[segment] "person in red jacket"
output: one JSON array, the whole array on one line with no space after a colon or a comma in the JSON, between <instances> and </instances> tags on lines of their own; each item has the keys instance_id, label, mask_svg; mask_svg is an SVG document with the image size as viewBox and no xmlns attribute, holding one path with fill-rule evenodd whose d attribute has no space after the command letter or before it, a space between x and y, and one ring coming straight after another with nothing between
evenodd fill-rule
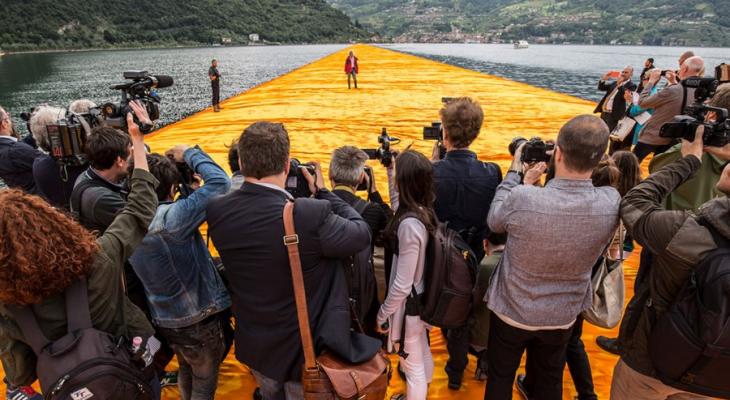
<instances>
[{"instance_id":1,"label":"person in red jacket","mask_svg":"<svg viewBox=\"0 0 730 400\"><path fill-rule=\"evenodd\" d=\"M351 77L354 81L354 86L357 90L357 75L359 70L358 67L358 59L351 50L345 62L345 71L347 75L348 79L348 89L351 89Z\"/></svg>"}]
</instances>

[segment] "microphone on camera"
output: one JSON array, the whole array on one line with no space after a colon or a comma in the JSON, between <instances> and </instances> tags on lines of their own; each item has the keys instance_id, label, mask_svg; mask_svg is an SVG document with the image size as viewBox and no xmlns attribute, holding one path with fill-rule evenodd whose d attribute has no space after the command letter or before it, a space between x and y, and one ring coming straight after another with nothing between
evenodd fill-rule
<instances>
[{"instance_id":1,"label":"microphone on camera","mask_svg":"<svg viewBox=\"0 0 730 400\"><path fill-rule=\"evenodd\" d=\"M145 86L153 88L164 88L172 86L174 82L172 77L167 75L150 75L144 80Z\"/></svg>"}]
</instances>

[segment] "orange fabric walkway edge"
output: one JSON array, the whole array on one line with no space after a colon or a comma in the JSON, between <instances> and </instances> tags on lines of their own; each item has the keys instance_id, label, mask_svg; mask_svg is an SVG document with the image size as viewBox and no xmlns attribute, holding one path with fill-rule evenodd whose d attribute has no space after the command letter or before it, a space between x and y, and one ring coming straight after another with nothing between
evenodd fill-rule
<instances>
[{"instance_id":1,"label":"orange fabric walkway edge","mask_svg":"<svg viewBox=\"0 0 730 400\"><path fill-rule=\"evenodd\" d=\"M347 144L365 148L375 148L381 128L386 127L390 135L401 138L403 142L393 148L401 149L409 144L430 157L433 142L422 140L422 128L437 120L442 97L470 96L480 101L485 113L484 127L472 148L481 159L497 162L505 173L511 160L506 147L514 136L553 138L567 120L579 114L591 113L595 104L588 101L496 77L372 46L356 45L333 54L227 100L221 104L222 112L216 114L209 108L186 119L165 127L148 137L147 141L154 152L163 152L177 144L199 145L227 170L227 146L251 123L263 120L284 123L290 135L292 156L304 161L321 161L326 176L331 152L336 148ZM473 380L475 361L472 356L460 391L449 391L444 367L448 356L440 330L434 329L430 337L436 365L434 379L429 389L429 399L482 399L486 383ZM595 344L596 335L614 336L618 332L599 329L586 323L583 338L590 358L597 395L602 399L608 399L611 376L617 358L599 350ZM256 385L246 366L237 362L231 352L221 369L217 398L224 400L250 399ZM351 49L359 58L358 90L348 90L343 61ZM626 293L631 296L638 259L638 249L625 264ZM373 161L378 189L387 198L386 170ZM572 399L576 392L566 368L564 383L564 399ZM406 386L395 373L388 393L404 392ZM176 388L165 388L162 395L166 399L180 398ZM392 356L393 367L398 357Z\"/></svg>"}]
</instances>

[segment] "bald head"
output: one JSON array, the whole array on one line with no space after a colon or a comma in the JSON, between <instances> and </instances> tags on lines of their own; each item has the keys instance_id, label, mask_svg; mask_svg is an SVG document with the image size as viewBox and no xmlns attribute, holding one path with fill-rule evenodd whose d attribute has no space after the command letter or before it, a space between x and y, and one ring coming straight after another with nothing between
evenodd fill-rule
<instances>
[{"instance_id":1,"label":"bald head","mask_svg":"<svg viewBox=\"0 0 730 400\"><path fill-rule=\"evenodd\" d=\"M692 51L686 51L679 57L678 62L679 66L681 67L687 59L688 59L695 56L695 53Z\"/></svg>"},{"instance_id":2,"label":"bald head","mask_svg":"<svg viewBox=\"0 0 730 400\"><path fill-rule=\"evenodd\" d=\"M592 115L579 115L566 123L560 130L557 140L557 145L562 154L565 167L575 172L582 173L592 171L601 159L607 148L610 132L607 125L599 118Z\"/></svg>"},{"instance_id":3,"label":"bald head","mask_svg":"<svg viewBox=\"0 0 730 400\"><path fill-rule=\"evenodd\" d=\"M685 79L689 77L700 76L704 74L705 64L704 66L704 61L701 57L697 56L693 56L685 60L680 69L680 79Z\"/></svg>"}]
</instances>

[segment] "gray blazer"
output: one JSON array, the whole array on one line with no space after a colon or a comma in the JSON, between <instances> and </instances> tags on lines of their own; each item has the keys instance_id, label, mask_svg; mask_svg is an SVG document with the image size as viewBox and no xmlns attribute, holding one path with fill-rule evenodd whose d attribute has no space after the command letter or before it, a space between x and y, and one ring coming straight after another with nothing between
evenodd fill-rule
<instances>
[{"instance_id":1,"label":"gray blazer","mask_svg":"<svg viewBox=\"0 0 730 400\"><path fill-rule=\"evenodd\" d=\"M538 329L571 325L580 313L591 306L591 275L593 266L612 238L618 226L620 194L612 187L593 187L591 180L552 179L545 187L521 185L519 174L510 171L498 188L489 213L488 224L493 233L508 232L508 237L503 256L494 273L485 300L492 311L521 325Z\"/></svg>"},{"instance_id":2,"label":"gray blazer","mask_svg":"<svg viewBox=\"0 0 730 400\"><path fill-rule=\"evenodd\" d=\"M666 145L671 143L673 139L660 137L659 134L661 126L666 123L671 121L675 116L682 114L683 92L683 88L681 84L677 84L666 87L651 96L651 91L654 85L647 85L643 90L640 96L639 106L644 109L655 109L651 117L642 128L639 137L639 142L651 145ZM694 101L694 88L688 88L686 92L687 98L687 105Z\"/></svg>"}]
</instances>

